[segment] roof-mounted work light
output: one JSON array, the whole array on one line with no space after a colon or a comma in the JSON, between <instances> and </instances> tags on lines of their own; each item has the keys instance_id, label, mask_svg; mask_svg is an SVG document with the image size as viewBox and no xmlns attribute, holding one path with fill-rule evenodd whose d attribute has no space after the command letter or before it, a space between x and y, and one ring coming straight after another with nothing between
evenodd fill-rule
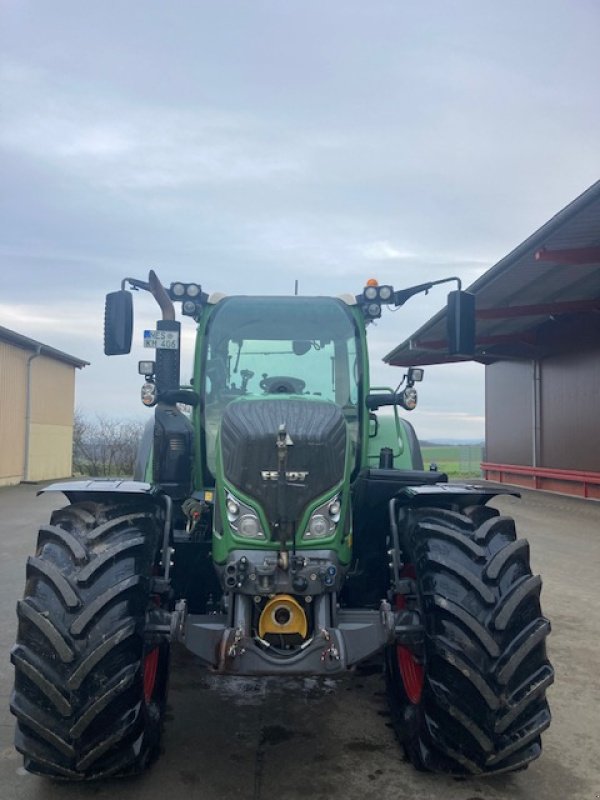
<instances>
[{"instance_id":1,"label":"roof-mounted work light","mask_svg":"<svg viewBox=\"0 0 600 800\"><path fill-rule=\"evenodd\" d=\"M366 284L363 290L363 302L371 303L376 302L380 304L387 304L393 302L394 291L392 286L388 285L379 286L378 282L374 279L369 279Z\"/></svg>"},{"instance_id":2,"label":"roof-mounted work light","mask_svg":"<svg viewBox=\"0 0 600 800\"><path fill-rule=\"evenodd\" d=\"M182 315L193 317L196 321L200 317L202 310L208 299L208 295L202 292L202 286L196 283L173 282L170 286L168 293L171 300L182 302Z\"/></svg>"},{"instance_id":3,"label":"roof-mounted work light","mask_svg":"<svg viewBox=\"0 0 600 800\"><path fill-rule=\"evenodd\" d=\"M184 301L189 298L193 300L202 296L202 290L200 285L195 283L190 283L176 282L171 284L168 293L172 300L177 300Z\"/></svg>"},{"instance_id":4,"label":"roof-mounted work light","mask_svg":"<svg viewBox=\"0 0 600 800\"><path fill-rule=\"evenodd\" d=\"M381 306L376 302L371 302L363 306L363 311L368 320L373 320L381 317Z\"/></svg>"}]
</instances>

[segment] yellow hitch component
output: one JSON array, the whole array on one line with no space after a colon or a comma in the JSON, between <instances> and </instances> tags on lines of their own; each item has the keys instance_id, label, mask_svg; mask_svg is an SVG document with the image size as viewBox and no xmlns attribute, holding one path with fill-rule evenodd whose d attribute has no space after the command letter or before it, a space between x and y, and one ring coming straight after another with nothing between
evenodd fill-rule
<instances>
[{"instance_id":1,"label":"yellow hitch component","mask_svg":"<svg viewBox=\"0 0 600 800\"><path fill-rule=\"evenodd\" d=\"M308 625L305 612L295 599L289 595L281 594L270 599L265 606L259 619L259 634L262 639L267 634L299 634L304 640L308 632Z\"/></svg>"}]
</instances>

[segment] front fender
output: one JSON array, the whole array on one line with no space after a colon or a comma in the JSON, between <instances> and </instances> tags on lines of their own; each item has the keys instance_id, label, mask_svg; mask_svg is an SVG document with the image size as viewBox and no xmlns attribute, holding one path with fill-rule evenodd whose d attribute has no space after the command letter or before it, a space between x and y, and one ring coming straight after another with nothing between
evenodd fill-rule
<instances>
[{"instance_id":1,"label":"front fender","mask_svg":"<svg viewBox=\"0 0 600 800\"><path fill-rule=\"evenodd\" d=\"M401 569L402 535L403 525L411 509L426 507L456 510L460 512L470 506L482 506L495 497L501 495L521 496L518 492L503 488L492 488L485 485L436 483L429 485L404 486L389 502L389 519L392 548L390 552L393 584L398 592L403 584Z\"/></svg>"},{"instance_id":2,"label":"front fender","mask_svg":"<svg viewBox=\"0 0 600 800\"><path fill-rule=\"evenodd\" d=\"M70 502L90 500L98 500L100 496L107 499L109 495L117 495L121 497L126 495L138 497L143 496L158 498L160 489L149 483L140 481L107 479L94 479L85 481L65 481L51 484L39 490L37 495L49 492L62 492Z\"/></svg>"},{"instance_id":3,"label":"front fender","mask_svg":"<svg viewBox=\"0 0 600 800\"><path fill-rule=\"evenodd\" d=\"M519 492L505 488L494 488L480 484L437 483L428 485L405 486L394 496L390 502L395 508L406 507L439 506L446 507L450 505L460 509L474 505L484 505L490 500L499 495L511 495L517 497L521 496Z\"/></svg>"},{"instance_id":4,"label":"front fender","mask_svg":"<svg viewBox=\"0 0 600 800\"><path fill-rule=\"evenodd\" d=\"M155 576L155 582L156 590L160 592L167 591L169 586L171 561L171 551L170 547L173 505L173 500L158 487L146 482L130 480L100 479L95 479L84 481L66 481L52 484L39 490L37 495L49 492L62 492L71 504L88 501L112 504L135 499L147 498L153 507L153 511L163 528L162 546L160 554L163 571L161 577Z\"/></svg>"}]
</instances>

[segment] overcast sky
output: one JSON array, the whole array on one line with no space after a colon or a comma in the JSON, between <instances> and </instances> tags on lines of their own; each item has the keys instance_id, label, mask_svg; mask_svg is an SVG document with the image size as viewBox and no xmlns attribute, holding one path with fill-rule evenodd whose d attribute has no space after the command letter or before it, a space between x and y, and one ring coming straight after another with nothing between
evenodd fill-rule
<instances>
[{"instance_id":1,"label":"overcast sky","mask_svg":"<svg viewBox=\"0 0 600 800\"><path fill-rule=\"evenodd\" d=\"M399 0L193 0L2 0L0 7L0 229L0 324L92 362L77 377L77 404L86 411L141 415L137 359L146 357L140 337L156 316L150 296L136 296L136 334L132 356L108 358L102 354L103 299L127 274L143 278L152 266L164 282L198 280L208 292L290 294L298 277L302 294L358 293L368 276L400 287L456 273L469 284L599 177L600 6L596 0L513 2L403 2ZM429 367L412 420L422 437L483 437L483 367L472 364ZM380 358L445 304L443 287L383 318L369 333L375 384L397 384L402 371L380 365ZM194 336L188 320L186 343Z\"/></svg>"}]
</instances>

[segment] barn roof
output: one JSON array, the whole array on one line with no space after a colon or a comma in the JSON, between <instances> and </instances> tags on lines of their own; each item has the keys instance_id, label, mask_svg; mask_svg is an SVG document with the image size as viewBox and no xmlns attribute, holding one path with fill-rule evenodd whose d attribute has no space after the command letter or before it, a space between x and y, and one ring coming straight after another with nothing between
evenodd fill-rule
<instances>
[{"instance_id":1,"label":"barn roof","mask_svg":"<svg viewBox=\"0 0 600 800\"><path fill-rule=\"evenodd\" d=\"M5 341L11 344L33 352L38 352L42 355L58 360L78 368L82 368L90 364L83 360L11 330L0 325L0 341Z\"/></svg>"},{"instance_id":2,"label":"barn roof","mask_svg":"<svg viewBox=\"0 0 600 800\"><path fill-rule=\"evenodd\" d=\"M442 309L413 334L384 357L384 361L392 365L403 366L432 364L471 360L489 363L501 358L533 358L542 356L547 332L554 320L596 314L600 311L600 181L597 181L467 288L476 295L476 352L472 358L447 355L446 309Z\"/></svg>"}]
</instances>

